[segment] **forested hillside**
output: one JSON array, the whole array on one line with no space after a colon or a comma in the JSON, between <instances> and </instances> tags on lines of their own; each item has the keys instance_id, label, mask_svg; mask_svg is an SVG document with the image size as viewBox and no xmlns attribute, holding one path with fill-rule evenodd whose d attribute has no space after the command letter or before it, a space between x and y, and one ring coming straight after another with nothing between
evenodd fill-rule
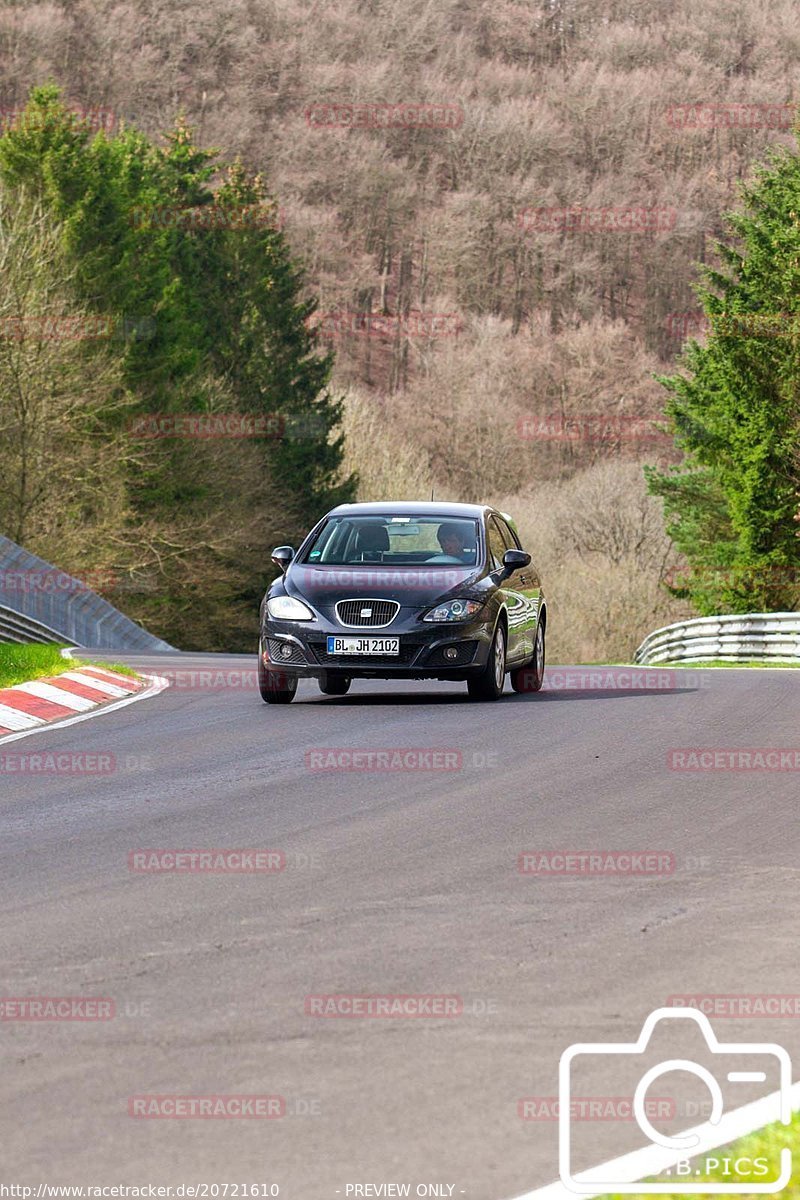
<instances>
[{"instance_id":1,"label":"forested hillside","mask_svg":"<svg viewBox=\"0 0 800 1200\"><path fill-rule=\"evenodd\" d=\"M792 0L641 0L536 0L523 4L469 0L343 0L332 4L260 0L26 2L0 8L0 107L12 112L26 104L30 88L52 79L75 110L103 111L113 139L127 128L172 151L179 113L197 145L221 150L208 165L240 163L275 202L277 231L305 270L304 296L318 298L318 347L336 352L329 403L344 395L345 455L338 478L358 472L360 498L437 496L500 502L517 516L551 593L551 650L562 660L627 656L646 630L691 610L660 585L680 557L665 533L661 500L648 493L642 466L677 464L681 453L650 421L662 419L668 395L653 376L672 372L685 335L700 329L696 263L711 263L738 187L772 147L796 145L790 126L800 52L800 17ZM291 515L293 495L276 465L267 479L252 444L241 440L205 447L196 470L207 475L200 511L210 528L201 560L203 584L245 560L237 601L249 605L266 540L254 532L241 545L214 526L221 475L233 479L242 522L282 530L276 507ZM209 630L194 624L193 555L182 546L165 613L144 589L109 597L165 637L179 628L186 644L225 644L224 619ZM90 509L109 530L104 565L127 561L118 545L142 508L140 495L120 495ZM93 354L88 393L115 391L116 406L146 412L137 377ZM214 385L228 389L238 410L247 380L234 346L214 348L210 324L201 320ZM136 557L141 579L159 582L171 534L160 527ZM140 490L157 477L156 506L167 503L164 458L138 466ZM132 319L162 321L164 293L152 308L144 291ZM44 522L28 540L31 549L57 557ZM89 567L67 538L60 565ZM43 214L26 235L52 238ZM196 455L197 445L171 446L173 455ZM77 279L78 302L98 305ZM260 497L255 508L247 502L247 478ZM93 469L91 443L83 440L88 475ZM207 186L225 186L222 168ZM241 622L230 646L247 638ZM294 491L309 490L301 471Z\"/></svg>"}]
</instances>

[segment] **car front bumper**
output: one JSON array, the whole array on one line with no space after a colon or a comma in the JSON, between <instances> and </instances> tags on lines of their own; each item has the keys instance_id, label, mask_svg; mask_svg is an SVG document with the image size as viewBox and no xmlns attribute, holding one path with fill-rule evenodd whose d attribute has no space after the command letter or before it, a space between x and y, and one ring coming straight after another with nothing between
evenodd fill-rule
<instances>
[{"instance_id":1,"label":"car front bumper","mask_svg":"<svg viewBox=\"0 0 800 1200\"><path fill-rule=\"evenodd\" d=\"M386 628L351 628L321 620L310 622L275 621L268 618L262 621L260 647L263 665L268 669L304 677L321 678L333 673L353 678L385 678L465 680L482 669L487 661L493 634L493 625L484 620L460 623L425 623L418 620L396 621ZM398 655L330 655L327 651L328 635L367 637L399 637L400 651Z\"/></svg>"}]
</instances>

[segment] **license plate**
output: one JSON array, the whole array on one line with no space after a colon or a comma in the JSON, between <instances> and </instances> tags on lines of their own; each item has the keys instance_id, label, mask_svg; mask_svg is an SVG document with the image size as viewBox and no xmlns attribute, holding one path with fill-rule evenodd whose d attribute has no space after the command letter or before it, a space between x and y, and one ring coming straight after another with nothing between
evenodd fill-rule
<instances>
[{"instance_id":1,"label":"license plate","mask_svg":"<svg viewBox=\"0 0 800 1200\"><path fill-rule=\"evenodd\" d=\"M327 636L327 653L337 655L399 655L400 645L399 637L347 637Z\"/></svg>"}]
</instances>

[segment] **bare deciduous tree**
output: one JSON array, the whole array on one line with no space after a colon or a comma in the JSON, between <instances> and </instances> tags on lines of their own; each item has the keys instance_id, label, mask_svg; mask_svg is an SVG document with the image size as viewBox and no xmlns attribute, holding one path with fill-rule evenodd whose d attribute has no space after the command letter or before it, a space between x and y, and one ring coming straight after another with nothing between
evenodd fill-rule
<instances>
[{"instance_id":1,"label":"bare deciduous tree","mask_svg":"<svg viewBox=\"0 0 800 1200\"><path fill-rule=\"evenodd\" d=\"M130 402L121 384L118 362L113 350L114 324L81 308L74 298L70 273L61 254L59 232L50 225L39 207L10 203L0 195L0 399L0 524L11 539L63 560L73 560L89 539L96 553L107 552L112 536L125 523L127 508L124 470L124 436L110 432Z\"/></svg>"}]
</instances>

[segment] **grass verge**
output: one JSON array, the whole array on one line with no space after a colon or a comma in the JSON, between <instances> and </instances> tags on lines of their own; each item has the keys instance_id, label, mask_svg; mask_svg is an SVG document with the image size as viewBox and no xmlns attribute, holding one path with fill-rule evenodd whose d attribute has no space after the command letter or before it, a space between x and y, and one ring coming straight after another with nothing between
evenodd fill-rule
<instances>
[{"instance_id":1,"label":"grass verge","mask_svg":"<svg viewBox=\"0 0 800 1200\"><path fill-rule=\"evenodd\" d=\"M133 677L137 674L128 667L121 664L90 663L86 660L61 657L61 645L0 643L0 687L6 687L44 677L54 676L80 666L95 665Z\"/></svg>"}]
</instances>

